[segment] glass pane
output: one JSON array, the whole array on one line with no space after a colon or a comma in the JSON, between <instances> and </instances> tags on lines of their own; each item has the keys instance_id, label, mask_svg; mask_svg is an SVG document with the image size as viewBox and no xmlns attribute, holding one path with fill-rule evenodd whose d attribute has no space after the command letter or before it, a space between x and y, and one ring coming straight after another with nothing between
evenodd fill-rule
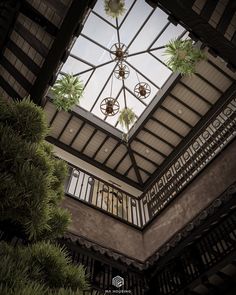
<instances>
[{"instance_id":1,"label":"glass pane","mask_svg":"<svg viewBox=\"0 0 236 295\"><path fill-rule=\"evenodd\" d=\"M166 59L163 55L164 50L164 46L170 39L177 38L185 31L180 25L175 26L169 22L167 14L158 8L154 9L144 1L130 0L125 0L126 10L125 14L117 19L112 18L104 13L104 0L98 0L94 8L90 13L86 20L82 31L72 48L71 54L62 68L62 73L68 72L80 76L85 86L83 96L79 103L81 107L91 112L98 117L112 125L122 130L121 126L117 123L119 115L119 113L113 116L106 116L101 112L100 105L103 100L110 96L118 101L121 111L125 106L125 98L128 108L133 108L135 114L139 117L161 88L172 73L165 64ZM149 95L141 96L138 83L144 83ZM117 66L119 60L126 71L119 70ZM123 48L120 43L125 45ZM156 47L162 47L157 50ZM187 37L186 33L183 38Z\"/></svg>"}]
</instances>

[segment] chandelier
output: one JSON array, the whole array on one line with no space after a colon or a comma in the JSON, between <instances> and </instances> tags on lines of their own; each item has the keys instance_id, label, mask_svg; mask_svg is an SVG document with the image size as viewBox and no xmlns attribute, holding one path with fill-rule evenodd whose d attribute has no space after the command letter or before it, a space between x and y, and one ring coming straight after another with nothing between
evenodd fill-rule
<instances>
[{"instance_id":1,"label":"chandelier","mask_svg":"<svg viewBox=\"0 0 236 295\"><path fill-rule=\"evenodd\" d=\"M119 42L112 45L110 49L110 55L111 59L115 61L117 64L112 75L111 82L111 87L110 96L105 98L101 101L100 108L101 112L106 116L112 116L116 115L119 111L120 107L119 103L117 99L112 97L113 79L113 75L117 79L122 81L124 84L124 80L128 79L130 75L130 71L128 66L125 62L128 57L128 47L124 44ZM151 89L148 83L140 81L137 73L135 70L138 83L134 87L134 96L138 99L145 99L151 94ZM125 107L127 108L127 102L125 97Z\"/></svg>"}]
</instances>

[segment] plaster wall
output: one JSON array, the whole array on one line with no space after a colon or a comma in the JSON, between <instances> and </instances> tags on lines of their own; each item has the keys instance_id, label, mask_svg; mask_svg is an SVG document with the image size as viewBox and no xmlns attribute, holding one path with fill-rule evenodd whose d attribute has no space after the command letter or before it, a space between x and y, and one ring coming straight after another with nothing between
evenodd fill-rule
<instances>
[{"instance_id":1,"label":"plaster wall","mask_svg":"<svg viewBox=\"0 0 236 295\"><path fill-rule=\"evenodd\" d=\"M75 200L67 197L63 202L63 206L69 209L73 216L73 221L69 230L78 235L83 236L105 247L113 249L130 257L141 261L145 260L156 251L176 233L180 230L198 214L203 210L226 189L236 180L236 139L227 148L222 151L220 155L215 159L212 162L170 205L143 231L143 233L101 212Z\"/></svg>"},{"instance_id":2,"label":"plaster wall","mask_svg":"<svg viewBox=\"0 0 236 295\"><path fill-rule=\"evenodd\" d=\"M222 151L220 155L210 163L206 169L198 176L194 180L151 224L144 232L143 236L144 238L144 250L146 258L148 257L159 248L203 210L231 185L232 183L236 181L236 139L227 148Z\"/></svg>"},{"instance_id":3,"label":"plaster wall","mask_svg":"<svg viewBox=\"0 0 236 295\"><path fill-rule=\"evenodd\" d=\"M71 213L73 217L72 219L72 223L69 229L72 233L86 238L90 240L107 248L109 248L126 255L137 260L143 261L145 256L144 252L143 241L143 237L141 232L137 230L130 226L118 221L115 219L99 211L73 199L66 196L63 203L63 207L67 208Z\"/></svg>"}]
</instances>

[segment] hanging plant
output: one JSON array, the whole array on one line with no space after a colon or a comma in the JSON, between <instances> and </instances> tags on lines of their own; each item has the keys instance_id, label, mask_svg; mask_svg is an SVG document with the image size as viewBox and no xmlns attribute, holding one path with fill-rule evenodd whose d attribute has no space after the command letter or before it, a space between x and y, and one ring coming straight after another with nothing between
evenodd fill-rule
<instances>
[{"instance_id":1,"label":"hanging plant","mask_svg":"<svg viewBox=\"0 0 236 295\"><path fill-rule=\"evenodd\" d=\"M105 0L104 3L104 8L107 15L112 17L115 18L119 17L119 16L123 15L126 9L125 8L125 1L123 0Z\"/></svg>"},{"instance_id":2,"label":"hanging plant","mask_svg":"<svg viewBox=\"0 0 236 295\"><path fill-rule=\"evenodd\" d=\"M204 59L205 59L205 54L198 48L194 47L193 42L190 40L182 40L174 39L176 40L171 40L166 46L164 54L168 56L168 58L166 62L166 65L171 68L174 72L178 72L184 75L192 74L195 73L195 67L197 63L198 62Z\"/></svg>"},{"instance_id":3,"label":"hanging plant","mask_svg":"<svg viewBox=\"0 0 236 295\"><path fill-rule=\"evenodd\" d=\"M121 125L124 129L124 127L128 130L129 130L129 126L134 123L135 119L136 121L136 116L133 110L131 109L133 108L124 108L121 112L120 110L120 114L118 120L118 121Z\"/></svg>"},{"instance_id":4,"label":"hanging plant","mask_svg":"<svg viewBox=\"0 0 236 295\"><path fill-rule=\"evenodd\" d=\"M71 110L76 104L78 104L81 97L83 93L83 84L79 77L74 77L73 75L67 74L66 74L56 81L56 82L52 88L52 91L54 95L53 100L53 102L56 106L58 110L62 110L67 111Z\"/></svg>"}]
</instances>

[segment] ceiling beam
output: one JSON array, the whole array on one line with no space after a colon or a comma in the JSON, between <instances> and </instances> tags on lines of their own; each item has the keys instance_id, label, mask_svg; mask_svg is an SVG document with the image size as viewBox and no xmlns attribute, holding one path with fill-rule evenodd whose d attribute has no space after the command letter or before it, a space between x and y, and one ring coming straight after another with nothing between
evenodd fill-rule
<instances>
[{"instance_id":1,"label":"ceiling beam","mask_svg":"<svg viewBox=\"0 0 236 295\"><path fill-rule=\"evenodd\" d=\"M65 51L69 46L78 26L83 20L84 15L88 8L88 1L84 0L74 0L71 5L67 13L55 40L47 56L39 74L32 88L30 93L35 103L40 104L43 97L47 89L53 75L57 71L59 61L61 60ZM59 3L54 0L53 2Z\"/></svg>"},{"instance_id":2,"label":"ceiling beam","mask_svg":"<svg viewBox=\"0 0 236 295\"><path fill-rule=\"evenodd\" d=\"M207 21L209 20L218 3L218 1L214 0L207 0L201 12L201 17L202 17Z\"/></svg>"},{"instance_id":3,"label":"ceiling beam","mask_svg":"<svg viewBox=\"0 0 236 295\"><path fill-rule=\"evenodd\" d=\"M131 129L129 133L129 138L130 144L140 130L148 121L153 115L154 113L164 100L169 94L175 86L180 80L182 75L178 74L172 74L171 76L164 85L161 90L159 90L157 94L150 103L139 118L139 119Z\"/></svg>"},{"instance_id":4,"label":"ceiling beam","mask_svg":"<svg viewBox=\"0 0 236 295\"><path fill-rule=\"evenodd\" d=\"M219 93L219 94L223 94L223 91L220 89L214 84L205 77L198 73L195 73L196 76L203 81L209 86Z\"/></svg>"},{"instance_id":5,"label":"ceiling beam","mask_svg":"<svg viewBox=\"0 0 236 295\"><path fill-rule=\"evenodd\" d=\"M215 63L209 59L206 59L207 63L208 63L223 75L224 75L224 77L228 79L232 82L234 81L234 77L233 79L227 72L223 70L223 68L219 66Z\"/></svg>"},{"instance_id":6,"label":"ceiling beam","mask_svg":"<svg viewBox=\"0 0 236 295\"><path fill-rule=\"evenodd\" d=\"M182 139L184 138L184 136L174 129L168 125L154 117L149 118L154 121L170 131L171 132L175 134L177 136Z\"/></svg>"},{"instance_id":7,"label":"ceiling beam","mask_svg":"<svg viewBox=\"0 0 236 295\"><path fill-rule=\"evenodd\" d=\"M1 86L3 90L13 99L20 99L18 98L22 99L24 97L20 97L19 93L15 91L15 90L1 75L0 77L0 88Z\"/></svg>"},{"instance_id":8,"label":"ceiling beam","mask_svg":"<svg viewBox=\"0 0 236 295\"><path fill-rule=\"evenodd\" d=\"M39 25L45 31L54 37L56 36L58 31L58 27L51 22L42 14L29 3L28 1L24 0L22 2L21 0L20 12L26 16L28 18Z\"/></svg>"},{"instance_id":9,"label":"ceiling beam","mask_svg":"<svg viewBox=\"0 0 236 295\"><path fill-rule=\"evenodd\" d=\"M174 147L175 149L175 146L171 144L171 143L167 141L163 138L158 135L149 129L148 129L145 127L143 127L142 130L148 133L164 143L173 149Z\"/></svg>"},{"instance_id":10,"label":"ceiling beam","mask_svg":"<svg viewBox=\"0 0 236 295\"><path fill-rule=\"evenodd\" d=\"M177 120L178 120L189 127L190 129L194 126L190 124L183 119L177 115L171 110L163 106L160 106L160 109L164 110L166 112L171 116L175 118Z\"/></svg>"},{"instance_id":11,"label":"ceiling beam","mask_svg":"<svg viewBox=\"0 0 236 295\"><path fill-rule=\"evenodd\" d=\"M202 114L195 109L193 108L189 105L180 99L176 96L171 93L170 96L171 97L175 100L181 104L196 115L200 118L202 117Z\"/></svg>"},{"instance_id":12,"label":"ceiling beam","mask_svg":"<svg viewBox=\"0 0 236 295\"><path fill-rule=\"evenodd\" d=\"M18 21L15 24L14 29L18 34L38 52L41 56L45 58L47 56L49 49L34 35L22 24Z\"/></svg>"},{"instance_id":13,"label":"ceiling beam","mask_svg":"<svg viewBox=\"0 0 236 295\"><path fill-rule=\"evenodd\" d=\"M133 153L140 157L146 161L151 162L149 163L153 164L157 169L159 166L157 163L150 159L146 157L138 152L134 150L133 149Z\"/></svg>"},{"instance_id":14,"label":"ceiling beam","mask_svg":"<svg viewBox=\"0 0 236 295\"><path fill-rule=\"evenodd\" d=\"M11 31L12 31L13 25L17 16L19 12L20 2L19 0L1 0L0 19L0 53L4 50L5 44Z\"/></svg>"},{"instance_id":15,"label":"ceiling beam","mask_svg":"<svg viewBox=\"0 0 236 295\"><path fill-rule=\"evenodd\" d=\"M109 135L107 135L103 140L100 145L97 149L92 157L92 159L95 159L98 153L101 149L105 143L109 138Z\"/></svg>"},{"instance_id":16,"label":"ceiling beam","mask_svg":"<svg viewBox=\"0 0 236 295\"><path fill-rule=\"evenodd\" d=\"M236 48L233 43L224 37L224 35L211 26L206 19L204 19L203 15L199 15L186 4L189 1L183 0L176 1L170 0L151 0L154 4L161 7L165 12L174 16L187 30L192 32L205 44L209 47L213 49L227 62L231 64L236 68L236 53L235 55ZM213 0L208 0L207 2L212 1ZM209 13L209 17L212 15ZM214 38L211 37L214 36Z\"/></svg>"},{"instance_id":17,"label":"ceiling beam","mask_svg":"<svg viewBox=\"0 0 236 295\"><path fill-rule=\"evenodd\" d=\"M53 0L49 0L51 1L45 0L40 0L45 6L49 7L54 11L61 17L63 17L67 9L67 7L61 2L63 1Z\"/></svg>"},{"instance_id":18,"label":"ceiling beam","mask_svg":"<svg viewBox=\"0 0 236 295\"><path fill-rule=\"evenodd\" d=\"M27 55L17 44L10 39L9 39L7 43L7 49L8 49L24 64L33 74L37 76L38 75L40 71L40 67Z\"/></svg>"},{"instance_id":19,"label":"ceiling beam","mask_svg":"<svg viewBox=\"0 0 236 295\"><path fill-rule=\"evenodd\" d=\"M88 156L79 152L79 151L65 144L57 139L50 136L49 136L45 139L49 142L54 145L79 158L84 161L85 161L94 166L117 178L126 183L140 190L142 190L142 186L141 186L136 182L128 178L123 176L123 175L116 172L112 169L95 160L93 160Z\"/></svg>"},{"instance_id":20,"label":"ceiling beam","mask_svg":"<svg viewBox=\"0 0 236 295\"><path fill-rule=\"evenodd\" d=\"M31 89L32 85L18 69L12 64L9 61L5 56L2 56L1 59L1 64L10 75L28 92Z\"/></svg>"},{"instance_id":21,"label":"ceiling beam","mask_svg":"<svg viewBox=\"0 0 236 295\"><path fill-rule=\"evenodd\" d=\"M128 151L125 153L124 154L121 158L113 169L116 171L120 164L121 164L128 154Z\"/></svg>"},{"instance_id":22,"label":"ceiling beam","mask_svg":"<svg viewBox=\"0 0 236 295\"><path fill-rule=\"evenodd\" d=\"M153 146L150 145L146 142L145 142L137 137L133 140L136 141L143 145L152 150L156 153L160 155L161 157L165 158L168 156L166 155L157 149Z\"/></svg>"},{"instance_id":23,"label":"ceiling beam","mask_svg":"<svg viewBox=\"0 0 236 295\"><path fill-rule=\"evenodd\" d=\"M141 186L143 185L143 181L138 168L135 158L133 154L133 152L130 146L131 145L127 145L128 152L132 163L133 165L134 170L138 181Z\"/></svg>"},{"instance_id":24,"label":"ceiling beam","mask_svg":"<svg viewBox=\"0 0 236 295\"><path fill-rule=\"evenodd\" d=\"M108 156L106 158L102 164L105 165L106 165L106 164L115 151L120 145L122 143L118 142L116 144L110 152Z\"/></svg>"},{"instance_id":25,"label":"ceiling beam","mask_svg":"<svg viewBox=\"0 0 236 295\"><path fill-rule=\"evenodd\" d=\"M86 123L84 121L79 128L74 136L69 144L69 146L72 146L79 134L84 127Z\"/></svg>"},{"instance_id":26,"label":"ceiling beam","mask_svg":"<svg viewBox=\"0 0 236 295\"><path fill-rule=\"evenodd\" d=\"M236 10L236 8L235 1L228 1L228 2L219 22L216 28L220 33L225 34L226 31L231 22Z\"/></svg>"},{"instance_id":27,"label":"ceiling beam","mask_svg":"<svg viewBox=\"0 0 236 295\"><path fill-rule=\"evenodd\" d=\"M180 81L180 84L190 92L192 93L207 104L208 106L212 106L213 104L204 97L198 93L193 89L186 84L182 81Z\"/></svg>"},{"instance_id":28,"label":"ceiling beam","mask_svg":"<svg viewBox=\"0 0 236 295\"><path fill-rule=\"evenodd\" d=\"M67 128L73 117L73 115L72 113L64 126L61 131L57 138L57 139L61 140L60 139L64 132Z\"/></svg>"},{"instance_id":29,"label":"ceiling beam","mask_svg":"<svg viewBox=\"0 0 236 295\"><path fill-rule=\"evenodd\" d=\"M184 149L192 142L193 142L198 135L201 130L205 127L214 116L220 112L221 108L227 104L230 99L232 99L232 96L236 94L236 81L235 81L218 100L214 105L213 107L209 109L205 116L201 118L184 139L179 143L175 149L165 160L161 165L159 169L157 169L145 184L145 189L146 189L150 188L155 181L162 175L163 171L167 170L171 164L173 160L173 159L177 158Z\"/></svg>"},{"instance_id":30,"label":"ceiling beam","mask_svg":"<svg viewBox=\"0 0 236 295\"><path fill-rule=\"evenodd\" d=\"M88 139L81 151L81 153L83 153L89 144L92 139L98 131L99 130L95 129L94 130Z\"/></svg>"}]
</instances>

